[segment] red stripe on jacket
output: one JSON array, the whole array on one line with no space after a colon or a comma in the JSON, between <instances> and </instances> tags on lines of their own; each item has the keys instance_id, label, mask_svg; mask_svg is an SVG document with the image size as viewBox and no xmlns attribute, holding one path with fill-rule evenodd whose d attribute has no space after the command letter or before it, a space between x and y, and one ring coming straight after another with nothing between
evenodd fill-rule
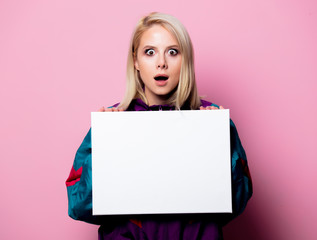
<instances>
[{"instance_id":1,"label":"red stripe on jacket","mask_svg":"<svg viewBox=\"0 0 317 240\"><path fill-rule=\"evenodd\" d=\"M244 175L245 174L249 179L251 183L252 181L249 169L245 160L241 158L238 159L242 162L241 163L243 168Z\"/></svg>"},{"instance_id":2,"label":"red stripe on jacket","mask_svg":"<svg viewBox=\"0 0 317 240\"><path fill-rule=\"evenodd\" d=\"M142 222L140 220L136 219L129 219L129 221L136 225L140 228L142 228Z\"/></svg>"},{"instance_id":3,"label":"red stripe on jacket","mask_svg":"<svg viewBox=\"0 0 317 240\"><path fill-rule=\"evenodd\" d=\"M80 180L80 179L82 172L82 167L81 167L76 171L73 166L71 170L71 171L68 178L67 178L66 182L66 186L68 187L73 185Z\"/></svg>"}]
</instances>

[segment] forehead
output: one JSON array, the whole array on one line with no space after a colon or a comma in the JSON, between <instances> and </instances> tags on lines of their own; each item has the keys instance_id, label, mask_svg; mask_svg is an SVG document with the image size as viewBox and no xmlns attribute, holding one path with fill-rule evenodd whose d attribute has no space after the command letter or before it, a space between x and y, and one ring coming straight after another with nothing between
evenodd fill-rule
<instances>
[{"instance_id":1,"label":"forehead","mask_svg":"<svg viewBox=\"0 0 317 240\"><path fill-rule=\"evenodd\" d=\"M178 45L178 43L176 39L173 34L170 33L167 29L160 25L156 24L152 26L144 32L140 40L140 46L149 45L154 46L158 45L162 46L167 45L165 46L172 45Z\"/></svg>"}]
</instances>

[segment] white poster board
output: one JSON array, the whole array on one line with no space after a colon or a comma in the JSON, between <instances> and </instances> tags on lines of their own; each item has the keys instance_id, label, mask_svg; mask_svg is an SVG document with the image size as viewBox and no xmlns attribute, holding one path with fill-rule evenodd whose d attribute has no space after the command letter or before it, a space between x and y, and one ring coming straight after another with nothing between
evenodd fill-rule
<instances>
[{"instance_id":1,"label":"white poster board","mask_svg":"<svg viewBox=\"0 0 317 240\"><path fill-rule=\"evenodd\" d=\"M91 113L92 153L93 215L180 213L232 213L231 186L230 128L229 110L198 110L196 111L161 111L117 112L95 112Z\"/></svg>"}]
</instances>

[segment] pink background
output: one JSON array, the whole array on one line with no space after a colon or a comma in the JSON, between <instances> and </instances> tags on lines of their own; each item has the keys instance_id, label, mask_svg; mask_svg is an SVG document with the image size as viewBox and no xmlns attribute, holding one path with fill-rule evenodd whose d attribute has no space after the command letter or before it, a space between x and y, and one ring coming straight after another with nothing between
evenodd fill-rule
<instances>
[{"instance_id":1,"label":"pink background","mask_svg":"<svg viewBox=\"0 0 317 240\"><path fill-rule=\"evenodd\" d=\"M1 187L0 218L1 224L0 239L97 239L97 226L71 220L67 214L67 200L65 182L71 168L75 153L90 125L90 112L120 101L124 93L126 57L130 36L137 19L152 11L160 11L172 14L181 20L187 28L193 40L196 55L196 68L199 91L207 99L231 109L232 118L235 122L247 153L254 184L254 195L243 214L224 228L225 239L254 239L261 240L272 239L313 239L317 236L316 185L316 129L317 31L317 3L313 0L268 0L264 1L244 0L207 1L199 0L186 2L164 0L150 2L146 0L122 1L67 1L63 0L41 1L19 1L1 0L0 5L0 44L1 168L0 181Z\"/></svg>"}]
</instances>

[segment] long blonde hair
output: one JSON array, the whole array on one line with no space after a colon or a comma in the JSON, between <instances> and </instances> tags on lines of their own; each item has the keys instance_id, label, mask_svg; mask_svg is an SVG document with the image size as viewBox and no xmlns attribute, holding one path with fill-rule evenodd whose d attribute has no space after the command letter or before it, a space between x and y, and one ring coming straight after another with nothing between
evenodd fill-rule
<instances>
[{"instance_id":1,"label":"long blonde hair","mask_svg":"<svg viewBox=\"0 0 317 240\"><path fill-rule=\"evenodd\" d=\"M126 78L126 93L118 108L127 109L132 100L136 98L141 98L147 105L148 103L143 89L144 85L143 82L134 66L134 60L137 56L137 52L143 33L156 24L160 25L170 32L176 39L179 45L182 56L182 60L179 83L175 92L170 97L167 102L167 104L174 105L176 109L180 109L185 103L189 105L190 109L197 109L201 104L196 85L194 67L194 57L192 44L188 33L182 23L174 17L170 15L161 13L154 12L140 19L132 35L128 54Z\"/></svg>"}]
</instances>

